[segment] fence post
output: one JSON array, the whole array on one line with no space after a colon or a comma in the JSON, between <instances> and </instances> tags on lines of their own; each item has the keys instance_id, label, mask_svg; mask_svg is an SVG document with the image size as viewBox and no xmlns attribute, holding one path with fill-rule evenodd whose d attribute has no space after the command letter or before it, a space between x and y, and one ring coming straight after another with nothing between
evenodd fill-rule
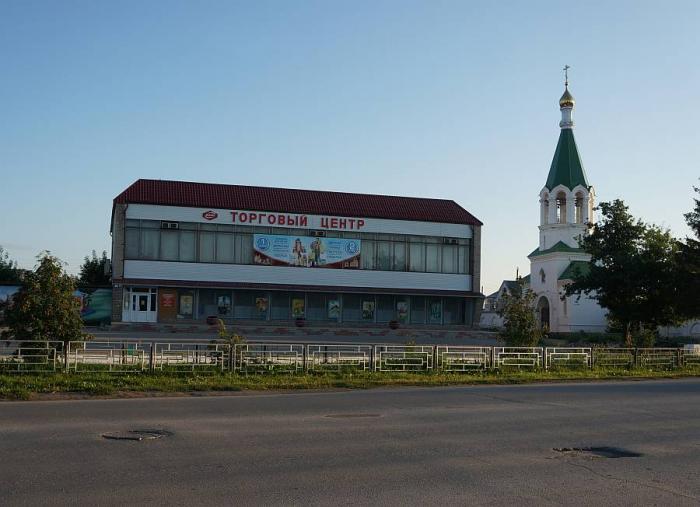
<instances>
[{"instance_id":1,"label":"fence post","mask_svg":"<svg viewBox=\"0 0 700 507\"><path fill-rule=\"evenodd\" d=\"M154 361L155 355L155 342L151 342L150 344L149 359L149 369L151 372L154 371L155 367L155 359Z\"/></svg>"},{"instance_id":2,"label":"fence post","mask_svg":"<svg viewBox=\"0 0 700 507\"><path fill-rule=\"evenodd\" d=\"M70 341L66 343L66 346L64 346L64 370L67 374L69 371L69 363L70 349L71 343Z\"/></svg>"},{"instance_id":3,"label":"fence post","mask_svg":"<svg viewBox=\"0 0 700 507\"><path fill-rule=\"evenodd\" d=\"M308 345L306 344L302 344L302 353L303 359L302 368L304 373L306 373L307 367L307 351Z\"/></svg>"}]
</instances>

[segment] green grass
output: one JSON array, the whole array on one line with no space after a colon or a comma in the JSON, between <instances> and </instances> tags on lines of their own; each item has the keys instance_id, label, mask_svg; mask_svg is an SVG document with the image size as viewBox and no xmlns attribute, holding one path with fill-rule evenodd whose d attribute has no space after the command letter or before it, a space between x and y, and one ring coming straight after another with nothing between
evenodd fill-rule
<instances>
[{"instance_id":1,"label":"green grass","mask_svg":"<svg viewBox=\"0 0 700 507\"><path fill-rule=\"evenodd\" d=\"M74 374L57 373L45 374L0 374L0 399L31 399L54 393L66 393L78 395L124 396L133 393L187 393L213 391L320 389L344 388L361 389L384 386L436 386L482 384L517 384L539 382L577 381L582 380L678 378L692 376L700 376L700 367L692 370L635 370L613 369L534 371L475 372L454 374L441 372L421 373L399 373L352 372L313 374L242 375L227 373L196 374L147 372L135 374L86 373Z\"/></svg>"}]
</instances>

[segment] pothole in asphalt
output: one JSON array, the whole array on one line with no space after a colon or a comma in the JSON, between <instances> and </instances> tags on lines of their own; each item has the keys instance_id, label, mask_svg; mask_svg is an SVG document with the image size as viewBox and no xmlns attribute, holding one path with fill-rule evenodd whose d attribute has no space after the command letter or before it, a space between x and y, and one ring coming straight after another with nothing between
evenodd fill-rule
<instances>
[{"instance_id":1,"label":"pothole in asphalt","mask_svg":"<svg viewBox=\"0 0 700 507\"><path fill-rule=\"evenodd\" d=\"M381 414L371 413L350 413L346 414L330 414L323 417L329 418L366 418L381 417Z\"/></svg>"},{"instance_id":2,"label":"pothole in asphalt","mask_svg":"<svg viewBox=\"0 0 700 507\"><path fill-rule=\"evenodd\" d=\"M609 458L613 459L618 458L632 458L641 457L643 454L616 447L606 446L601 446L599 447L584 447L562 448L553 448L553 450L564 454L575 455L590 456L604 458Z\"/></svg>"},{"instance_id":3,"label":"pothole in asphalt","mask_svg":"<svg viewBox=\"0 0 700 507\"><path fill-rule=\"evenodd\" d=\"M162 429L136 429L134 430L120 431L103 433L101 436L106 439L115 440L135 441L154 440L173 435L173 433Z\"/></svg>"}]
</instances>

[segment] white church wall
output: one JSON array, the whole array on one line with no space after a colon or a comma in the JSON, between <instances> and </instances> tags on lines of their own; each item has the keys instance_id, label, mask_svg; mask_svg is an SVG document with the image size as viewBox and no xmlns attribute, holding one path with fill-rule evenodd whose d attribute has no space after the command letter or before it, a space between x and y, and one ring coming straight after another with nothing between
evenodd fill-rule
<instances>
[{"instance_id":1,"label":"white church wall","mask_svg":"<svg viewBox=\"0 0 700 507\"><path fill-rule=\"evenodd\" d=\"M661 327L658 334L662 337L690 337L700 339L700 320L691 320L679 326L671 327Z\"/></svg>"},{"instance_id":2,"label":"white church wall","mask_svg":"<svg viewBox=\"0 0 700 507\"><path fill-rule=\"evenodd\" d=\"M576 296L567 297L568 325L568 330L561 331L576 332L582 331L597 332L606 332L607 326L606 311L598 305L596 301L583 295L579 298Z\"/></svg>"}]
</instances>

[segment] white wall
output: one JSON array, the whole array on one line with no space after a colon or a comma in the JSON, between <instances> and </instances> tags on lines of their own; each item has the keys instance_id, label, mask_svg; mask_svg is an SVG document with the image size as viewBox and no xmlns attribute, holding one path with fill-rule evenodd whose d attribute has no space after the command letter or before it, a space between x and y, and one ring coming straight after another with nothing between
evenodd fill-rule
<instances>
[{"instance_id":1,"label":"white wall","mask_svg":"<svg viewBox=\"0 0 700 507\"><path fill-rule=\"evenodd\" d=\"M394 220L370 218L363 218L364 224L361 229L343 229L349 232L366 232L465 238L472 238L472 226L468 225L400 220ZM129 204L126 211L126 219L133 219L157 220L225 224L234 224L230 210L137 204ZM305 215L308 219L308 225L301 228L314 229L321 229L321 218L328 218L316 215ZM208 211L215 211L218 216L211 220L204 219L202 214ZM243 225L271 226L267 223L253 224L247 224ZM272 227L287 227L289 226L276 224ZM292 224L291 228L299 228L301 227Z\"/></svg>"},{"instance_id":2,"label":"white wall","mask_svg":"<svg viewBox=\"0 0 700 507\"><path fill-rule=\"evenodd\" d=\"M265 284L336 286L375 288L472 291L472 279L470 275L359 270L243 265L169 262L155 261L126 260L124 264L124 278L131 279L176 280L198 282L258 283Z\"/></svg>"}]
</instances>

